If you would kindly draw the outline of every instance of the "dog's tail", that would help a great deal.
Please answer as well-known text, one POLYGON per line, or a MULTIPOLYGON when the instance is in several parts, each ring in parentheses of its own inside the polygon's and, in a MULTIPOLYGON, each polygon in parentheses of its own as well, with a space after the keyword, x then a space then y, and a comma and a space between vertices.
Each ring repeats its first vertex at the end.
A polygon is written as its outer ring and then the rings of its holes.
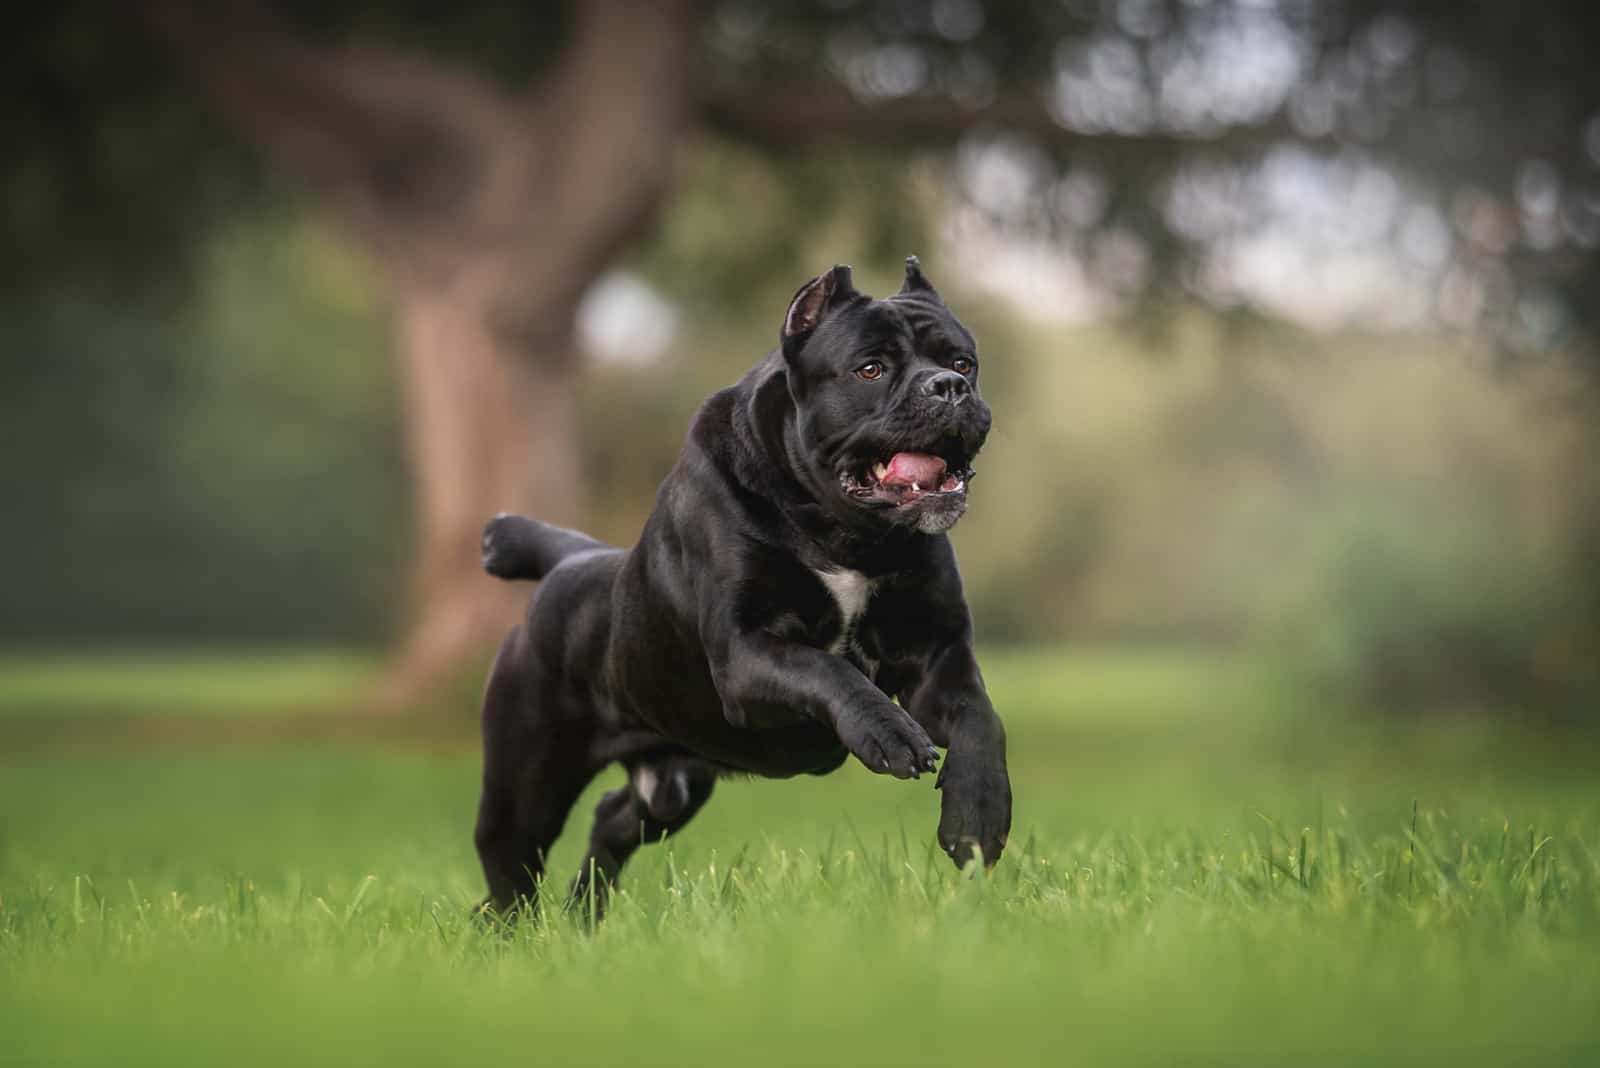
POLYGON ((565 558, 590 550, 611 548, 606 544, 579 532, 516 515, 501 513, 488 522, 482 535, 482 567, 490 574, 506 580, 541 580, 565 558))

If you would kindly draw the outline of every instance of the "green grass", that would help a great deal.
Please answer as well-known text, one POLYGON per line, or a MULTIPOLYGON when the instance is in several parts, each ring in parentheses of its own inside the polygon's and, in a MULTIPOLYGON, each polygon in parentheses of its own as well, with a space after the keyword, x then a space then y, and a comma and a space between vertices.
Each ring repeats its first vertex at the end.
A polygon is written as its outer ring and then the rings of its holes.
POLYGON ((0 653, 0 721, 68 717, 204 717, 321 712, 357 700, 376 676, 377 660, 370 654, 328 650, 264 651, 217 650, 183 654, 24 652, 0 653))
MULTIPOLYGON (((470 738, 413 744, 305 740, 260 747, 53 750, 0 762, 0 1063, 324 1063, 515 1064, 842 1063, 1583 1064, 1600 1054, 1600 792, 1591 742, 1517 737, 1479 723, 1352 727, 1297 699, 1248 663, 1202 655, 1094 652, 1063 655, 996 653, 984 659, 991 687, 1009 719, 1017 818, 1010 851, 991 875, 959 876, 931 846, 938 798, 929 781, 897 784, 852 767, 824 780, 721 783, 710 807, 683 836, 640 852, 610 917, 594 931, 573 914, 497 934, 468 918, 481 889, 469 841, 478 761, 470 738)), ((558 880, 570 876, 589 806, 615 773, 591 790, 552 859, 558 880)), ((295 662, 271 686, 290 692, 295 662)), ((223 708, 250 704, 220 687, 223 708)))

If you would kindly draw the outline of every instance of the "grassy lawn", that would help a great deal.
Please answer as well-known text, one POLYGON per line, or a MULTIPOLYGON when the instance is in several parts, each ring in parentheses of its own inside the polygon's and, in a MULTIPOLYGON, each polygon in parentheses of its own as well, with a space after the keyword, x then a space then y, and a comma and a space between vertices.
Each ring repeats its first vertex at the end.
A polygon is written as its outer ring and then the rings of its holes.
MULTIPOLYGON (((610 918, 593 932, 575 915, 496 934, 468 919, 481 888, 469 838, 478 762, 471 737, 416 741, 276 737, 257 746, 7 747, 7 732, 49 716, 211 717, 338 704, 369 668, 341 657, 242 658, 249 670, 191 672, 192 660, 69 662, 0 665, 0 1063, 323 1063, 516 1064, 841 1063, 1584 1064, 1600 1056, 1600 752, 1589 740, 1525 738, 1473 724, 1357 725, 1290 692, 1252 663, 1198 653, 992 653, 984 664, 1010 728, 1017 818, 1008 855, 989 877, 962 878, 932 849, 938 797, 929 780, 898 784, 852 766, 825 780, 720 783, 710 807, 681 837, 638 854, 610 918)), ((562 883, 575 865, 588 807, 614 774, 576 812, 552 864, 562 883)))
POLYGON ((47 719, 204 717, 322 713, 357 699, 376 674, 378 663, 374 655, 327 650, 263 651, 223 650, 179 654, 26 652, 0 652, 0 723, 47 719))

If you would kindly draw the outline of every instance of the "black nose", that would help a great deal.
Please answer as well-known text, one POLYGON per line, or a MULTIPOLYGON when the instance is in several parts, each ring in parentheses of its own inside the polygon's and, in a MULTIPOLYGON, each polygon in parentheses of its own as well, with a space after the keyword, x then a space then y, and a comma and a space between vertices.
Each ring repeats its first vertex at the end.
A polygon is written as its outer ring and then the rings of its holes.
POLYGON ((933 373, 923 383, 922 387, 925 394, 941 399, 952 404, 959 404, 971 395, 971 385, 966 377, 956 372, 947 370, 933 373))

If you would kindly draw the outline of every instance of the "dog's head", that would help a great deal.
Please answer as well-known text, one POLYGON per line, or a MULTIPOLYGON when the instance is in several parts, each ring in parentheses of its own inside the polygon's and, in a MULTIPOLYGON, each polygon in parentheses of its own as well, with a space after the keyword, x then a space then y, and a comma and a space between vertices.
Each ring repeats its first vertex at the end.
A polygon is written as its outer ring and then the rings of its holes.
POLYGON ((974 338, 953 315, 922 271, 916 257, 909 257, 901 291, 885 299, 873 299, 853 289, 850 267, 838 265, 801 287, 791 303, 782 330, 782 346, 801 453, 791 461, 806 467, 826 506, 872 521, 939 534, 953 526, 965 511, 972 464, 991 426, 991 412, 979 393, 979 365, 974 338))

